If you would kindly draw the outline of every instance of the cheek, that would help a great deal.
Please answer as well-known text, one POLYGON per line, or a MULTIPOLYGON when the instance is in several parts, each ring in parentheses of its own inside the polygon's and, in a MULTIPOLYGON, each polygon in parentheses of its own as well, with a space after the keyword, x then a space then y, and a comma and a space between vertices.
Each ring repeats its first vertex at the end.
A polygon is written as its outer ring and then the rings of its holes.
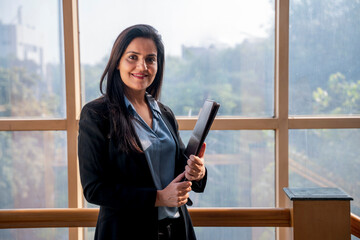
POLYGON ((158 65, 156 65, 152 67, 151 70, 151 71, 154 76, 154 78, 156 74, 158 69, 157 66, 158 65))
POLYGON ((120 71, 121 73, 125 73, 131 71, 132 67, 133 68, 132 64, 131 64, 126 61, 122 61, 119 66, 120 71))

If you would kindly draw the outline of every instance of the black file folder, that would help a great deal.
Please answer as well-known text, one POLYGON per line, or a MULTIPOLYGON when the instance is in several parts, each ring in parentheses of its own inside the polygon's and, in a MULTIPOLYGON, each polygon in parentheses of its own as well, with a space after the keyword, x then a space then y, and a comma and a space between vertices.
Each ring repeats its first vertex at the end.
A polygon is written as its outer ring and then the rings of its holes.
MULTIPOLYGON (((220 104, 214 101, 210 100, 206 100, 201 110, 200 111, 199 116, 192 133, 184 153, 187 158, 189 158, 192 154, 197 156, 198 155, 201 148, 209 131, 214 120, 218 110, 220 106, 220 104)), ((187 203, 185 204, 192 207, 193 203, 189 197, 187 203)))
POLYGON ((210 100, 206 100, 201 110, 200 111, 199 116, 188 143, 184 153, 189 158, 190 155, 198 155, 201 148, 209 131, 217 113, 220 106, 220 104, 214 101, 210 100))

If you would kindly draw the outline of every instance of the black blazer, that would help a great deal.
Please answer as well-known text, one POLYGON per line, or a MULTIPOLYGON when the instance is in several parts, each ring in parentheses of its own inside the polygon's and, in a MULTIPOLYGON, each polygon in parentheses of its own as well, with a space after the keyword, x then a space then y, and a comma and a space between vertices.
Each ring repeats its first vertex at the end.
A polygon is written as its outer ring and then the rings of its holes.
MULTIPOLYGON (((80 174, 84 195, 87 201, 100 206, 95 235, 95 239, 107 240, 128 239, 157 239, 157 226, 158 210, 155 204, 157 190, 154 184, 149 167, 144 154, 133 152, 127 153, 119 152, 110 136, 110 127, 108 109, 104 99, 100 98, 85 105, 82 110, 79 124, 78 151, 80 174)), ((173 135, 177 147, 175 165, 175 177, 183 171, 186 165, 186 160, 183 153, 185 148, 179 136, 178 127, 174 114, 169 108, 158 102, 164 121, 173 135)), ((191 220, 186 205, 179 207, 180 214, 184 217, 184 229, 188 240, 196 239, 191 220)), ((199 182, 193 181, 192 188, 194 192, 203 192, 206 184, 207 175, 199 182)))

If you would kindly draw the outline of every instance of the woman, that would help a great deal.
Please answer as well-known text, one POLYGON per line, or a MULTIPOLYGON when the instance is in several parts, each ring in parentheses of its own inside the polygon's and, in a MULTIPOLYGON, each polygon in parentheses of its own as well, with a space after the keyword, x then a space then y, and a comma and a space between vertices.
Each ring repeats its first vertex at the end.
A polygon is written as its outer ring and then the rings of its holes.
POLYGON ((164 64, 164 48, 160 36, 154 28, 148 25, 135 25, 124 30, 117 38, 112 49, 110 57, 100 82, 100 89, 103 96, 86 104, 83 108, 80 116, 78 150, 81 182, 86 200, 91 203, 100 205, 100 209, 94 239, 196 239, 190 217, 186 205, 190 191, 203 192, 206 182, 207 176, 203 158, 206 146, 202 146, 199 156, 184 157, 184 145, 181 141, 175 116, 169 108, 158 101, 163 78, 164 64), (106 85, 106 92, 102 91, 104 81, 106 85))

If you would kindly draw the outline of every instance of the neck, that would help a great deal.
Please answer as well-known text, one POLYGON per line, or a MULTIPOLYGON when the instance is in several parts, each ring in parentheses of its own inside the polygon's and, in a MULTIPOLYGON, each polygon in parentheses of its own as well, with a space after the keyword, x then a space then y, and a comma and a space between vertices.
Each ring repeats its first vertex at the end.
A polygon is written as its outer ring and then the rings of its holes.
POLYGON ((138 106, 146 104, 145 95, 145 91, 127 91, 126 90, 125 95, 128 99, 134 106, 136 105, 138 106))

